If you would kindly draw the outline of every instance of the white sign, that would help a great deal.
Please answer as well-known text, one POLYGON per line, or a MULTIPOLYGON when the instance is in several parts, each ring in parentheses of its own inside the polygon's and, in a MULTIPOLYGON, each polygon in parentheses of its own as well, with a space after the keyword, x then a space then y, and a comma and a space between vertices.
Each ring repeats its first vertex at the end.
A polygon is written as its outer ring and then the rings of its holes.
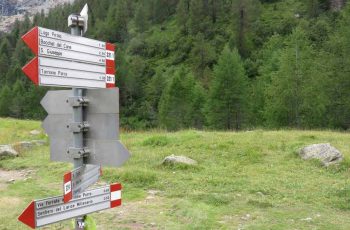
POLYGON ((79 36, 75 36, 61 32, 56 31, 39 27, 35 27, 22 37, 24 41, 38 57, 35 58, 22 69, 27 76, 37 85, 50 86, 90 88, 109 88, 115 86, 115 64, 114 60, 115 56, 114 50, 115 48, 113 44, 107 43, 79 36))
POLYGON ((53 197, 45 199, 33 201, 23 212, 18 219, 29 226, 33 228, 39 227, 60 221, 88 214, 94 212, 116 207, 121 205, 121 184, 112 184, 106 186, 84 192, 76 196, 77 197, 68 203, 63 203, 63 196, 53 197))
POLYGON ((73 198, 80 194, 90 186, 98 181, 98 180, 101 175, 101 166, 88 164, 80 167, 69 172, 64 175, 64 183, 63 181, 64 189, 64 203, 68 202, 73 198))

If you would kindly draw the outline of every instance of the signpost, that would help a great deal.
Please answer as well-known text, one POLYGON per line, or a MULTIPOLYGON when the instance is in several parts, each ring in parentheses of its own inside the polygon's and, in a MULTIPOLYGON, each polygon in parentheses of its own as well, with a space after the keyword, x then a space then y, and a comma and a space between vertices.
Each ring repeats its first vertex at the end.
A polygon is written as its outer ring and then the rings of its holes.
POLYGON ((112 44, 77 36, 72 35, 40 27, 35 27, 22 37, 23 40, 37 57, 31 60, 23 69, 24 73, 37 85, 48 86, 73 87, 96 88, 110 88, 115 86, 115 80, 114 45, 112 44))
POLYGON ((76 196, 76 198, 68 203, 64 203, 64 199, 63 196, 52 197, 44 199, 36 200, 32 201, 19 217, 18 219, 25 224, 32 228, 39 227, 83 215, 102 210, 116 207, 121 205, 121 184, 113 184, 94 189, 83 192, 76 196))
POLYGON ((68 24, 71 29, 71 34, 61 32, 39 27, 35 27, 21 38, 37 56, 21 69, 34 84, 44 86, 71 87, 71 90, 48 91, 41 103, 48 114, 43 123, 43 127, 50 138, 50 157, 52 161, 72 162, 75 168, 63 176, 63 196, 47 198, 33 201, 17 219, 33 228, 39 227, 75 217, 76 229, 84 229, 84 215, 97 211, 121 205, 121 184, 114 184, 91 190, 84 191, 90 186, 97 182, 101 175, 101 166, 120 166, 131 156, 119 139, 119 90, 115 86, 114 44, 108 43, 81 37, 87 29, 88 10, 86 4, 80 14, 73 14, 68 17, 68 24))
POLYGON ((64 203, 66 203, 70 201, 73 197, 74 196, 75 197, 85 190, 90 186, 98 181, 99 177, 102 175, 102 171, 101 166, 93 165, 84 165, 71 171, 65 174, 63 178, 64 203))

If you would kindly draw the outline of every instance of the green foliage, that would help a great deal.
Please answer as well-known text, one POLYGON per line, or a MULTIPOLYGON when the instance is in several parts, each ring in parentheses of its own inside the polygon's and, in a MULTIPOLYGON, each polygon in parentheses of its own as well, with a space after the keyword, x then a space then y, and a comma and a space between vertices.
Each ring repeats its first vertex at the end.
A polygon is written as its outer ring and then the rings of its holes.
POLYGON ((156 147, 159 146, 164 146, 170 143, 169 139, 165 136, 154 136, 149 138, 144 141, 143 140, 143 145, 148 146, 156 147))
POLYGON ((202 112, 194 109, 198 108, 202 108, 204 100, 203 99, 204 96, 200 87, 196 85, 196 83, 192 74, 186 73, 185 69, 181 68, 175 75, 164 91, 160 100, 159 109, 159 114, 160 124, 166 128, 170 130, 176 130, 184 128, 192 127, 196 125, 200 127, 203 122, 203 117, 202 112))
POLYGON ((308 41, 304 32, 298 27, 290 36, 290 40, 286 42, 286 47, 282 49, 279 58, 279 66, 277 71, 271 73, 271 83, 266 90, 266 120, 269 125, 274 126, 306 127, 315 127, 324 124, 323 118, 325 117, 326 108, 328 103, 324 90, 328 82, 327 77, 320 71, 322 67, 315 68, 317 64, 316 54, 308 41))
POLYGON ((0 95, 0 116, 9 116, 23 118, 41 119, 46 115, 39 103, 47 88, 35 88, 24 76, 20 68, 34 56, 21 40, 21 36, 34 26, 41 26, 69 33, 66 23, 66 18, 70 13, 79 11, 86 2, 90 7, 88 37, 115 43, 117 47, 116 55, 117 85, 120 89, 121 125, 127 129, 142 129, 162 127, 172 130, 191 127, 198 128, 238 129, 244 127, 281 127, 314 128, 324 127, 348 129, 350 125, 349 78, 350 45, 349 40, 350 8, 349 4, 339 12, 330 12, 330 0, 259 0, 234 0, 230 1, 202 0, 127 0, 123 1, 101 0, 77 0, 70 4, 60 5, 45 15, 43 11, 34 15, 32 22, 27 14, 22 22, 16 21, 11 32, 0 34, 0 95), (233 60, 229 61, 223 66, 220 55, 224 52, 225 46, 238 51, 233 60), (225 74, 231 83, 218 83, 225 74))
POLYGON ((219 58, 218 64, 214 66, 214 74, 210 89, 207 107, 207 111, 208 123, 210 127, 220 129, 241 129, 244 119, 244 112, 246 105, 246 98, 248 79, 245 73, 242 61, 236 48, 232 51, 226 46, 219 58))

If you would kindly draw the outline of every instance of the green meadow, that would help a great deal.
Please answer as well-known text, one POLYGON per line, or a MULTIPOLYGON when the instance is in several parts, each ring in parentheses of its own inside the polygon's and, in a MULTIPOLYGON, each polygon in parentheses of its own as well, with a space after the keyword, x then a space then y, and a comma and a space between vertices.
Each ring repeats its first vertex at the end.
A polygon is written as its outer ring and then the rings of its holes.
MULTIPOLYGON (((133 155, 128 162, 120 168, 104 168, 100 184, 119 182, 123 184, 123 206, 90 215, 99 229, 322 229, 350 229, 350 185, 349 181, 350 151, 349 134, 344 132, 287 130, 269 131, 259 130, 236 132, 219 132, 188 130, 169 133, 161 130, 139 132, 123 132, 120 138, 133 155), (299 148, 309 144, 329 142, 344 154, 345 160, 339 165, 325 168, 317 161, 304 161, 299 158, 297 152, 299 148), (162 166, 161 161, 170 154, 187 156, 199 162, 197 166, 162 166)), ((0 229, 26 229, 25 225, 17 221, 18 216, 31 200, 62 194, 62 178, 64 173, 72 168, 72 164, 49 162, 49 145, 20 151, 20 157, 0 159, 0 175, 16 175, 20 172, 31 172, 24 177, 20 176, 10 183, 4 178, 0 178, 0 229)), ((47 139, 46 135, 33 136, 29 132, 34 129, 42 130, 40 122, 9 119, 0 119, 0 144, 11 144, 21 141, 36 139, 47 139)), ((72 229, 72 221, 64 221, 41 229, 72 229)))

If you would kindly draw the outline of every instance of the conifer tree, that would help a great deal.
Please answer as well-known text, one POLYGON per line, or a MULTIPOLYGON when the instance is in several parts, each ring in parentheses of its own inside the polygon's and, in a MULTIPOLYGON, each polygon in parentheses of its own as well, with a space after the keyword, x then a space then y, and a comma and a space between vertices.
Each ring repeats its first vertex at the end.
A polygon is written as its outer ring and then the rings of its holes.
POLYGON ((214 70, 207 106, 207 115, 208 125, 213 128, 220 129, 241 129, 245 115, 244 112, 247 102, 246 94, 247 90, 248 79, 245 73, 242 60, 241 59, 237 49, 231 50, 226 46, 219 57, 218 64, 214 66, 214 70))
POLYGON ((187 74, 183 68, 177 72, 163 92, 160 102, 159 109, 159 114, 160 124, 164 127, 170 130, 175 130, 190 127, 192 123, 193 109, 193 105, 192 101, 193 97, 194 78, 191 74, 187 74))
POLYGON ((1 88, 0 93, 0 116, 5 117, 10 116, 10 108, 12 101, 12 94, 10 88, 6 85, 5 85, 1 88))
POLYGON ((324 122, 325 113, 328 102, 324 87, 328 83, 327 78, 322 72, 320 67, 317 63, 316 55, 313 49, 310 45, 303 30, 297 27, 290 37, 286 47, 282 51, 279 58, 279 67, 277 71, 272 74, 271 83, 267 88, 266 93, 266 104, 265 111, 267 120, 269 125, 277 127, 286 126, 299 128, 302 127, 316 127, 324 122))

